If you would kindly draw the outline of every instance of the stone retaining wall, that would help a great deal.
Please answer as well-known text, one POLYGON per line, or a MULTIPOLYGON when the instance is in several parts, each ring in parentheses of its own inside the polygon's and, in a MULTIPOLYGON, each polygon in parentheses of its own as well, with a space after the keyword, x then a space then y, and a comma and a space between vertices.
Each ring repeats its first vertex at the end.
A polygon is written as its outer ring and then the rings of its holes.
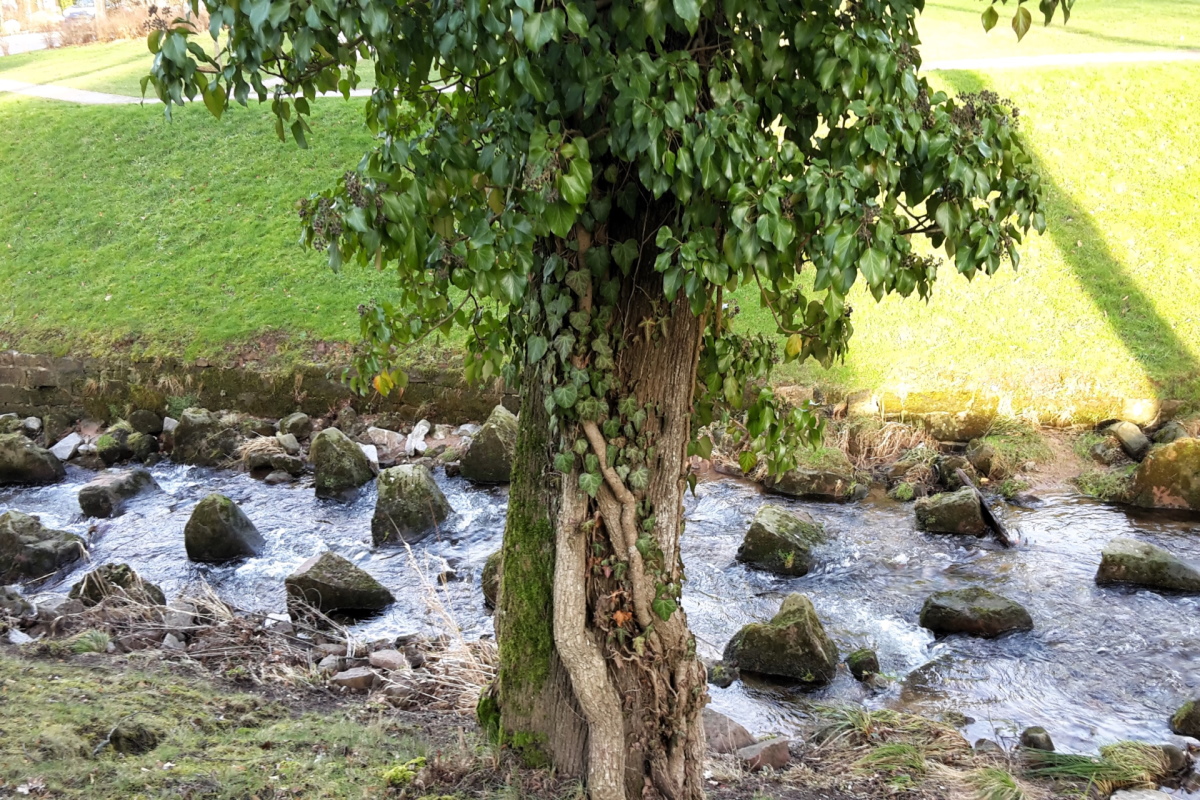
POLYGON ((446 369, 411 370, 409 385, 402 395, 387 398, 356 396, 340 380, 341 368, 310 366, 287 372, 269 372, 250 367, 220 367, 174 361, 136 362, 116 357, 109 359, 61 357, 0 350, 0 412, 42 416, 61 415, 74 419, 89 417, 102 420, 123 415, 135 407, 163 412, 172 400, 213 409, 232 409, 260 416, 279 417, 296 410, 319 416, 350 401, 359 412, 393 412, 409 417, 451 423, 484 419, 498 402, 516 408, 515 397, 504 395, 497 387, 469 387, 458 372, 446 369))

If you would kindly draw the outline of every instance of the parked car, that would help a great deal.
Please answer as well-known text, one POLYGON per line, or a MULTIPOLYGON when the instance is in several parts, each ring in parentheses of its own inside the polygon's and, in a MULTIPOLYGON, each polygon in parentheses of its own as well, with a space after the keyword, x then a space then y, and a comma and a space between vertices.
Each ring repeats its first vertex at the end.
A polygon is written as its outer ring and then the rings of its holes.
POLYGON ((95 0, 75 0, 74 4, 66 9, 63 13, 64 21, 91 19, 95 18, 95 0))

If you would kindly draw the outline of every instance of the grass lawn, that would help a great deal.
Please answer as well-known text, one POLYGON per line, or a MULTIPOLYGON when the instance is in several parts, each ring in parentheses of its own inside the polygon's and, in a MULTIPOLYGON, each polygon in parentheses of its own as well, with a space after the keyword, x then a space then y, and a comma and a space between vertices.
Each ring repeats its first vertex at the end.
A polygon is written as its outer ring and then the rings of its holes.
MULTIPOLYGON (((299 353, 311 340, 354 341, 358 303, 387 293, 389 276, 353 267, 334 277, 318 255, 298 248, 294 202, 356 163, 370 139, 357 121, 362 100, 319 102, 309 152, 275 140, 266 111, 234 109, 218 123, 196 108, 178 112, 176 124, 166 123, 158 106, 83 107, 0 94, 0 284, 0 346, 56 351, 101 351, 117 345, 147 355, 173 353, 211 358, 263 333, 276 332, 299 353)), ((782 379, 898 391, 970 389, 1049 397, 1068 408, 1072 397, 1200 397, 1200 275, 1194 262, 1200 235, 1189 221, 1200 179, 1200 112, 1189 89, 1200 79, 1200 63, 933 73, 940 86, 965 92, 986 86, 1014 99, 1022 110, 1023 129, 1040 161, 1048 184, 1049 232, 1026 242, 1021 269, 970 283, 946 266, 931 303, 893 298, 877 304, 864 292, 854 302, 856 333, 847 362, 827 371, 813 365, 784 369, 782 379)), ((1006 20, 989 35, 981 30, 979 0, 930 0, 922 21, 926 60, 1187 47, 1200 44, 1200 1, 1081 0, 1069 26, 1036 27, 1018 46, 1006 20)), ((151 57, 140 41, 0 58, 0 77, 134 94, 151 57)), ((771 320, 748 292, 741 297, 743 326, 770 330, 771 320)))
POLYGON ((165 797, 248 798, 252 797, 361 798, 389 796, 385 773, 424 755, 427 747, 406 727, 361 704, 355 707, 298 708, 212 684, 203 678, 185 678, 160 667, 143 672, 32 661, 0 654, 0 792, 93 800, 165 797), (116 726, 141 726, 157 735, 157 744, 145 752, 115 752, 111 745, 94 752, 116 726))

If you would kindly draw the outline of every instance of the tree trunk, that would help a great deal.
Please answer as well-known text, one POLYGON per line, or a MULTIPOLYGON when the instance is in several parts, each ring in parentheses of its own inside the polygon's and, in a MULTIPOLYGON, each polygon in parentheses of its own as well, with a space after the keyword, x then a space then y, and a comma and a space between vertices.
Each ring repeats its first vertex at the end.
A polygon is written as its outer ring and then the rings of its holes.
MULTIPOLYGON (((705 676, 682 610, 675 605, 683 575, 679 553, 692 403, 702 326, 682 298, 669 305, 662 300, 661 280, 647 264, 629 280, 614 307, 615 393, 608 404, 615 415, 619 399, 637 402, 636 436, 629 420, 622 419, 619 435, 604 436, 601 420, 569 423, 552 435, 544 400, 548 390, 540 372, 523 378, 522 410, 504 548, 502 585, 496 624, 502 662, 497 690, 500 729, 507 740, 522 747, 538 743, 562 774, 584 776, 592 800, 658 797, 685 800, 702 797, 703 737, 700 712, 707 701, 705 676), (552 457, 579 442, 600 466, 604 481, 592 497, 579 486, 579 459, 569 475, 555 470, 552 457), (625 453, 635 446, 643 454, 649 479, 630 483, 611 466, 609 448, 625 453)), ((585 296, 576 307, 590 311, 591 297, 585 296)), ((575 367, 587 366, 577 350, 575 367)))

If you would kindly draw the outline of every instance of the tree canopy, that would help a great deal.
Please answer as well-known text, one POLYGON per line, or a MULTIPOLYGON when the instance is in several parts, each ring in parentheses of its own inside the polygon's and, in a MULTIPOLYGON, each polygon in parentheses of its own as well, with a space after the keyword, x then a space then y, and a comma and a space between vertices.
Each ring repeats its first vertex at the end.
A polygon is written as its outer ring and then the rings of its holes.
POLYGON ((812 358, 826 364, 842 355, 852 334, 850 292, 860 282, 873 295, 929 296, 943 255, 967 278, 1016 262, 1023 234, 1044 228, 1038 177, 1018 135, 1018 111, 989 91, 951 99, 921 78, 916 19, 922 0, 269 0, 204 0, 219 51, 209 55, 186 20, 150 34, 153 88, 168 107, 199 97, 219 117, 231 102, 271 101, 278 136, 306 145, 309 113, 320 92, 350 93, 369 75, 372 88, 364 112, 377 143, 332 189, 303 203, 304 241, 327 252, 334 270, 349 262, 396 269, 396 296, 361 307, 364 342, 353 381, 359 389, 403 387, 396 354, 431 333, 465 330, 468 378, 503 378, 522 387, 521 429, 506 531, 498 635, 501 651, 499 731, 550 750, 564 768, 585 766, 593 799, 657 795, 679 800, 702 795, 704 672, 680 605, 683 571, 679 551, 687 454, 710 455, 709 425, 734 443, 742 467, 780 474, 795 466, 796 447, 821 435, 815 414, 777 399, 766 380, 777 361, 812 358), (777 338, 740 334, 729 294, 749 290, 776 320, 777 338), (560 726, 581 718, 587 735, 565 736, 560 726), (559 712, 534 720, 543 695, 559 712), (583 764, 571 755, 572 742, 589 744, 583 764), (560 664, 572 689, 555 688, 560 664))

